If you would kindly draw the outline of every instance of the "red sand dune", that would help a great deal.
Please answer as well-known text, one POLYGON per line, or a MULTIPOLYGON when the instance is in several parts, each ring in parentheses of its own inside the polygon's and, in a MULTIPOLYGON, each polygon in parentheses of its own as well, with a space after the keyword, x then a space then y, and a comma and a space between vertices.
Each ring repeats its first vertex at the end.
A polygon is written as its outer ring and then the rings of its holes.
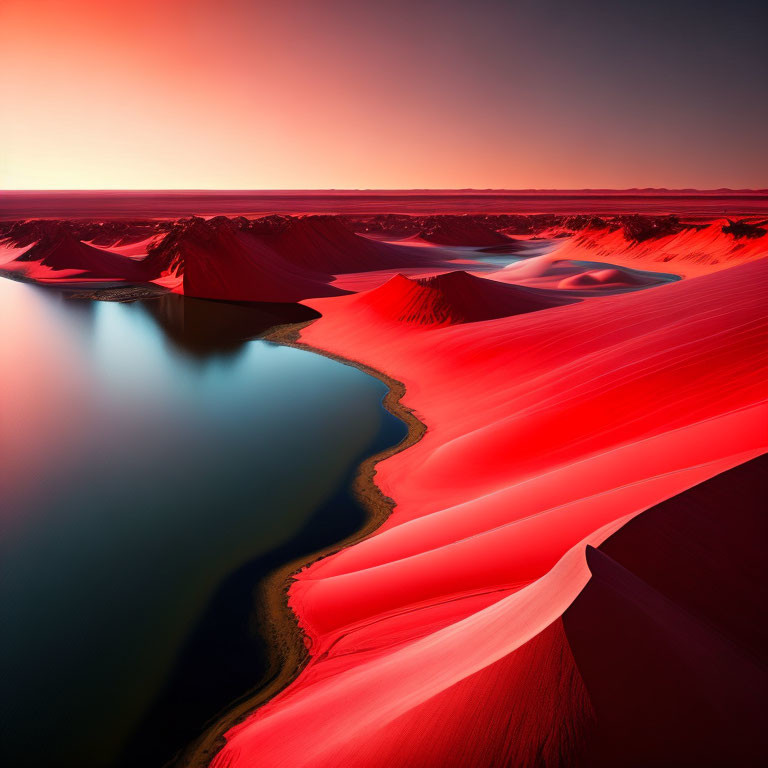
POLYGON ((337 218, 324 216, 287 217, 269 216, 255 221, 217 217, 207 221, 199 218, 161 225, 127 223, 123 229, 117 222, 106 224, 35 221, 13 224, 5 233, 1 255, 5 268, 45 282, 102 280, 106 279, 139 282, 154 281, 177 292, 201 298, 238 301, 293 302, 312 297, 341 295, 346 291, 330 284, 333 274, 378 272, 395 269, 440 270, 446 256, 438 249, 421 249, 375 241, 351 232, 337 218))
POLYGON ((231 219, 219 218, 208 222, 198 219, 180 223, 149 254, 145 263, 155 277, 163 277, 165 284, 172 285, 172 278, 178 279, 173 290, 191 297, 239 301, 278 302, 294 302, 311 297, 339 295, 344 292, 328 283, 332 280, 330 274, 303 269, 289 262, 250 231, 241 229, 231 219))
POLYGON ((354 313, 360 322, 377 323, 383 321, 398 322, 431 327, 481 321, 542 310, 570 302, 552 293, 505 284, 471 275, 464 271, 454 271, 433 276, 412 279, 400 274, 395 275, 385 284, 366 292, 353 295, 345 299, 345 309, 338 304, 336 310, 354 313))
MULTIPOLYGON (((341 276, 335 288, 371 288, 398 271, 422 275, 444 271, 459 263, 451 246, 428 242, 420 237, 395 243, 356 234, 347 227, 355 226, 354 219, 312 215, 300 217, 272 216, 256 220, 214 218, 206 225, 200 218, 174 225, 164 222, 56 222, 34 221, 6 226, 3 258, 11 268, 41 280, 110 280, 147 281, 169 272, 180 275, 180 256, 167 254, 183 229, 197 226, 197 245, 189 244, 196 254, 193 269, 188 271, 185 289, 198 295, 237 300, 255 295, 269 301, 274 296, 308 297, 334 294, 333 290, 308 285, 313 282, 325 285, 332 275, 341 276), (237 243, 201 246, 204 227, 230 228, 237 243), (36 245, 32 256, 12 252, 14 247, 36 245), (19 267, 25 257, 31 259, 37 266, 19 267), (147 253, 142 269, 135 264, 147 253), (253 261, 263 268, 254 274, 253 261)), ((649 284, 626 270, 605 272, 569 264, 575 260, 603 261, 691 275, 753 259, 766 251, 768 236, 740 236, 742 225, 717 222, 703 228, 681 225, 675 217, 642 217, 622 216, 602 229, 589 229, 564 240, 554 253, 513 265, 493 275, 496 280, 549 289, 608 292, 649 284), (654 227, 671 232, 663 237, 653 236, 654 227)), ((514 249, 516 243, 491 229, 488 222, 501 220, 500 216, 421 216, 410 220, 410 226, 418 226, 434 240, 494 250, 497 246, 484 246, 480 243, 501 240, 514 249)), ((558 217, 565 223, 588 225, 595 217, 558 217)))
POLYGON ((485 274, 490 278, 497 281, 552 291, 566 291, 584 296, 593 296, 648 287, 668 281, 667 277, 660 278, 627 269, 613 267, 601 269, 558 257, 562 250, 558 249, 551 252, 514 262, 500 270, 485 274))
POLYGON ((312 215, 289 219, 285 228, 266 240, 284 259, 302 268, 322 271, 334 274, 411 266, 422 261, 429 263, 427 255, 395 247, 360 236, 345 228, 337 217, 312 215))
POLYGON ((614 269, 589 270, 565 278, 558 283, 558 287, 562 289, 569 289, 585 287, 590 288, 602 286, 618 286, 625 287, 646 285, 649 281, 643 281, 640 277, 625 270, 613 268, 614 269))
POLYGON ((148 279, 147 270, 142 264, 124 255, 88 245, 79 240, 64 225, 35 222, 36 227, 31 227, 27 237, 21 236, 15 241, 6 239, 6 255, 13 257, 2 266, 32 279, 43 280, 70 279, 75 278, 86 280, 144 281, 148 279), (13 254, 14 246, 18 246, 18 255, 13 254))
POLYGON ((93 245, 108 248, 125 248, 160 236, 169 229, 169 223, 150 220, 124 221, 113 221, 76 222, 68 222, 69 225, 75 227, 78 238, 93 245))
POLYGON ((492 247, 502 245, 512 245, 512 241, 506 235, 502 234, 479 222, 470 216, 441 216, 431 218, 424 222, 423 229, 416 235, 416 239, 439 245, 456 246, 492 247))
POLYGON ((337 275, 333 283, 336 287, 356 293, 373 289, 382 285, 397 275, 400 274, 413 279, 424 277, 430 277, 454 270, 463 263, 456 261, 447 261, 443 267, 421 267, 409 268, 405 267, 382 270, 377 270, 361 272, 344 273, 337 275))
POLYGON ((590 260, 605 261, 616 264, 693 276, 752 260, 768 252, 768 235, 754 238, 738 237, 723 232, 723 226, 727 226, 727 220, 718 220, 702 228, 685 228, 680 233, 638 242, 627 238, 622 230, 588 230, 565 241, 555 254, 558 259, 590 260))
POLYGON ((768 636, 758 613, 764 605, 768 570, 764 549, 768 528, 763 504, 768 490, 768 457, 763 456, 718 476, 667 501, 637 517, 599 547, 586 552, 592 578, 563 616, 564 631, 593 709, 585 764, 600 767, 763 765, 768 743, 764 725, 768 712, 764 695, 768 681, 765 664, 768 636))
POLYGON ((87 244, 109 252, 115 253, 135 259, 142 259, 146 257, 151 249, 162 241, 164 234, 156 234, 137 240, 126 239, 125 243, 121 238, 116 243, 107 244, 99 243, 96 241, 85 241, 87 244))
POLYGON ((429 427, 421 442, 377 465, 376 483, 397 502, 393 514, 371 538, 305 568, 290 589, 290 601, 306 633, 312 660, 294 683, 230 732, 214 767, 284 766, 495 765, 579 764, 586 725, 596 717, 587 679, 581 677, 560 618, 591 578, 585 546, 598 546, 640 512, 764 452, 768 446, 766 286, 768 263, 763 260, 655 289, 583 301, 538 312, 464 324, 424 326, 361 315, 353 297, 308 302, 324 316, 301 333, 306 343, 366 363, 406 383, 405 401, 429 427))

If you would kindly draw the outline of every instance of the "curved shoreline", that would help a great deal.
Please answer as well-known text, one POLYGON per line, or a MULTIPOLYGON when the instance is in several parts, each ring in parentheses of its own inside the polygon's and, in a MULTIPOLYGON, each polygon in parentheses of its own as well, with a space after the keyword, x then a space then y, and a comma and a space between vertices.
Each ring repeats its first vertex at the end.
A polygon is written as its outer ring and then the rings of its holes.
POLYGON ((427 428, 401 401, 406 391, 403 383, 379 371, 356 361, 303 343, 299 340, 301 331, 316 320, 303 323, 279 326, 261 339, 315 353, 356 368, 384 383, 388 390, 381 403, 393 415, 405 423, 407 430, 406 436, 398 443, 365 459, 359 466, 352 484, 352 491, 367 516, 364 524, 357 532, 327 548, 289 562, 274 572, 258 587, 259 595, 256 614, 264 631, 269 659, 269 670, 261 683, 217 717, 202 735, 168 764, 179 768, 206 768, 225 743, 224 734, 280 692, 295 680, 310 659, 298 618, 288 604, 288 593, 297 572, 315 562, 350 546, 371 535, 391 514, 395 501, 384 495, 374 481, 378 463, 412 446, 420 440, 427 428))

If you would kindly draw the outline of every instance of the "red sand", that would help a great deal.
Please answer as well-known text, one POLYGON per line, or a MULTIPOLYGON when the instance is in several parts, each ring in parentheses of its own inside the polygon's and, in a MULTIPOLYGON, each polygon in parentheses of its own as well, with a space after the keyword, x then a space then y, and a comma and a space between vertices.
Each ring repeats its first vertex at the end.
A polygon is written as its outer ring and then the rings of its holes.
POLYGON ((109 252, 116 253, 136 259, 140 259, 146 257, 151 247, 162 241, 163 235, 155 235, 134 242, 111 244, 101 244, 95 241, 88 242, 84 241, 87 244, 109 252))
POLYGON ((393 276, 388 282, 368 292, 355 294, 346 299, 344 307, 337 305, 336 312, 353 313, 361 323, 377 325, 383 322, 406 323, 418 326, 432 327, 481 321, 537 311, 570 302, 554 293, 505 284, 471 275, 464 271, 454 271, 433 276, 412 279, 400 274, 393 276))
POLYGON ((241 301, 278 302, 296 302, 309 297, 340 295, 343 291, 330 285, 331 275, 320 270, 312 271, 303 269, 288 261, 251 232, 238 229, 230 220, 214 220, 210 222, 197 219, 178 225, 147 257, 146 264, 153 277, 163 284, 173 286, 174 291, 193 297, 241 301))
POLYGON ((768 235, 755 238, 735 238, 722 232, 726 219, 714 221, 701 230, 689 228, 675 235, 638 242, 626 240, 621 230, 589 230, 563 241, 563 245, 552 254, 553 258, 564 259, 605 261, 615 264, 688 276, 700 275, 752 260, 768 252, 768 235))
POLYGON ((644 275, 628 269, 611 268, 597 269, 572 260, 560 258, 561 248, 557 248, 551 252, 512 263, 500 270, 484 275, 499 282, 553 291, 566 291, 585 296, 601 295, 652 286, 668 280, 648 275, 644 275))
POLYGON ((406 383, 405 401, 429 427, 420 443, 378 465, 376 483, 397 505, 390 519, 369 539, 302 570, 289 597, 307 635, 312 661, 293 684, 230 733, 214 767, 454 765, 534 765, 547 755, 575 765, 583 725, 595 714, 558 619, 591 578, 584 546, 597 546, 638 513, 764 452, 768 446, 766 373, 768 368, 765 309, 768 262, 762 261, 636 293, 604 297, 521 315, 464 324, 426 326, 394 321, 408 287, 399 280, 382 321, 366 308, 363 323, 359 309, 374 295, 310 301, 324 316, 301 333, 306 343, 366 363, 406 383))
POLYGON ((304 269, 318 269, 335 274, 353 272, 377 270, 396 267, 408 267, 420 261, 426 261, 432 254, 428 252, 415 252, 411 249, 405 249, 357 235, 344 227, 335 216, 305 216, 291 219, 288 227, 267 241, 284 259, 304 269))
POLYGON ((4 269, 41 282, 103 281, 155 282, 176 292, 199 298, 236 301, 277 302, 297 302, 310 297, 337 296, 346 292, 338 285, 331 285, 333 274, 356 273, 372 274, 400 268, 443 271, 444 253, 438 248, 416 248, 375 241, 351 232, 334 217, 307 216, 288 220, 283 219, 252 227, 249 222, 218 217, 208 221, 198 218, 179 222, 168 231, 121 244, 95 246, 77 239, 68 226, 59 222, 33 221, 23 224, 0 244, 0 257, 4 269))
POLYGON ((558 283, 558 287, 563 289, 582 288, 580 287, 593 288, 600 286, 619 286, 624 287, 639 286, 644 284, 640 278, 624 270, 616 269, 604 269, 602 270, 590 270, 565 278, 558 283))
POLYGON ((78 278, 83 280, 144 281, 148 279, 147 271, 140 263, 125 255, 89 245, 78 240, 64 228, 54 227, 39 240, 32 245, 14 249, 10 243, 4 244, 3 268, 17 273, 31 279, 43 281, 78 278))
POLYGON ((513 241, 505 235, 467 217, 457 217, 453 218, 442 218, 427 228, 420 231, 413 239, 436 245, 490 247, 502 245, 512 245, 513 241))
POLYGON ((410 278, 416 278, 433 276, 439 274, 443 274, 459 267, 459 263, 441 268, 426 268, 421 267, 379 270, 360 272, 343 273, 337 276, 333 284, 342 289, 354 292, 367 291, 382 285, 397 275, 400 274, 410 278))
POLYGON ((768 640, 765 623, 760 620, 768 574, 764 548, 768 529, 764 508, 768 479, 768 456, 763 456, 718 476, 638 516, 586 557, 593 578, 563 616, 563 627, 594 712, 584 764, 593 768, 673 766, 762 766, 768 745, 765 695, 768 673, 762 660, 768 640))
POLYGON ((345 292, 338 284, 330 285, 332 274, 362 271, 379 271, 422 262, 425 268, 437 262, 432 251, 417 251, 371 240, 348 231, 335 217, 308 216, 291 219, 285 227, 274 232, 239 228, 231 220, 217 218, 207 222, 200 219, 179 226, 150 255, 147 262, 153 264, 156 275, 176 275, 184 279, 174 290, 196 297, 236 300, 294 302, 311 297, 340 295, 345 292))

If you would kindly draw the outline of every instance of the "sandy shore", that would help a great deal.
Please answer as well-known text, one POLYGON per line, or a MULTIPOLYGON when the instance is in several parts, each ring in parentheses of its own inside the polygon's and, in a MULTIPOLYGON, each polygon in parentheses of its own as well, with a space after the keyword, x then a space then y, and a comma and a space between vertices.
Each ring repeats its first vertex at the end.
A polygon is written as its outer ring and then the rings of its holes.
POLYGON ((90 280, 46 281, 29 277, 18 271, 0 269, 0 277, 24 283, 47 288, 52 288, 66 295, 67 299, 125 302, 154 298, 164 295, 169 292, 166 288, 150 283, 126 283, 122 281, 105 281, 101 282, 90 280))

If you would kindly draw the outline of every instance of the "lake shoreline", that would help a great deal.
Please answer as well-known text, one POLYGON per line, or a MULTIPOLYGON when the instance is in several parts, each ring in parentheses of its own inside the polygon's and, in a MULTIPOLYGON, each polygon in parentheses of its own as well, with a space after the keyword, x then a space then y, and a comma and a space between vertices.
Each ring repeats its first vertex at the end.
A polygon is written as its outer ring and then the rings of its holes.
MULTIPOLYGON (((314 533, 304 537, 303 543, 292 551, 293 537, 283 546, 284 554, 250 577, 246 573, 239 583, 237 629, 242 626, 244 636, 258 634, 257 662, 251 663, 249 655, 238 660, 227 654, 209 653, 213 677, 201 653, 207 642, 199 631, 204 622, 196 622, 193 632, 186 635, 180 652, 169 669, 170 677, 159 688, 155 701, 144 708, 126 736, 118 735, 114 750, 122 764, 206 765, 224 743, 222 736, 231 722, 246 716, 257 706, 280 691, 298 675, 308 658, 298 620, 287 604, 287 593, 293 580, 290 576, 317 558, 328 555, 367 535, 389 515, 391 502, 381 496, 373 486, 374 466, 378 461, 406 446, 421 423, 397 408, 396 400, 403 395, 394 382, 388 382, 375 372, 337 357, 346 368, 327 381, 331 409, 321 421, 325 427, 323 442, 318 444, 319 453, 330 450, 336 435, 373 429, 378 436, 374 442, 361 443, 345 464, 343 478, 328 502, 317 505, 309 520, 314 523, 314 533), (187 701, 179 698, 174 676, 184 663, 188 665, 186 671, 190 696, 189 711, 196 717, 178 725, 187 714, 187 701), (215 669, 221 660, 230 663, 232 687, 222 683, 226 695, 217 697, 218 689, 211 688, 210 682, 218 684, 215 669), (167 708, 168 727, 152 725, 152 713, 167 695, 182 706, 167 708), (364 411, 358 411, 358 388, 350 390, 350 402, 338 398, 349 380, 362 382, 362 394, 369 393, 364 411), (370 420, 357 425, 357 413, 370 420), (180 738, 166 733, 180 731, 180 738), (207 710, 197 705, 208 701, 207 710), (188 664, 196 655, 198 664, 188 664), (280 569, 269 573, 270 567, 280 569)), ((125 314, 117 305, 145 304, 144 299, 158 301, 154 296, 137 296, 122 286, 116 291, 106 287, 85 295, 65 290, 29 290, 53 287, 11 273, 6 287, 30 298, 32 311, 39 304, 58 318, 71 319, 75 331, 86 333, 86 341, 96 334, 93 329, 113 328, 117 316, 132 327, 146 325, 149 341, 140 348, 153 350, 152 341, 175 344, 165 325, 161 325, 156 312, 141 312, 141 306, 125 314), (87 306, 96 301, 105 305, 89 310, 87 306), (73 297, 87 299, 83 301, 67 301, 73 297)), ((301 306, 306 311, 303 322, 286 323, 286 319, 275 317, 270 327, 240 336, 240 342, 264 340, 278 357, 313 357, 300 352, 313 352, 318 355, 309 370, 334 368, 334 357, 299 342, 299 332, 320 314, 301 306), (279 354, 280 346, 293 348, 279 354)), ((310 424, 303 421, 309 407, 302 409, 298 403, 289 404, 284 416, 272 419, 276 436, 296 434, 296 439, 305 443, 310 424), (291 426, 294 409, 298 417, 297 427, 291 426)), ((277 456, 275 470, 290 483, 302 478, 297 490, 289 499, 305 495, 301 488, 312 479, 304 479, 303 471, 311 468, 303 465, 300 443, 291 451, 277 456)), ((86 755, 97 754, 96 737, 104 738, 98 727, 83 723, 83 727, 74 729, 86 755)), ((216 558, 216 537, 202 542, 191 575, 195 575, 207 558, 216 558)), ((116 706, 108 698, 99 697, 104 718, 122 719, 116 706)), ((308 388, 327 386, 323 376, 317 381, 310 379, 303 388, 298 386, 283 397, 291 399, 308 388)), ((195 372, 200 370, 197 357, 189 364, 187 346, 179 349, 180 361, 195 372)), ((246 445, 240 451, 241 463, 248 467, 259 453, 251 453, 246 445)), ((163 637, 162 628, 153 623, 149 636, 163 637)), ((254 371, 250 371, 251 378, 244 381, 245 390, 253 394, 252 379, 254 371)), ((261 410, 251 394, 251 413, 261 410)), ((237 633, 222 628, 223 637, 238 637, 237 633)), ((221 519, 211 523, 211 533, 222 525, 221 519)), ((171 352, 163 347, 155 350, 165 358, 171 352)), ((243 434, 251 441, 255 433, 248 431, 243 434)), ((62 319, 60 327, 70 328, 62 319)), ((171 296, 181 302, 185 297, 171 296)), ((100 756, 93 760, 101 764, 100 756)))
POLYGON ((279 326, 260 338, 266 341, 315 353, 357 369, 383 382, 388 389, 381 403, 383 407, 407 426, 406 436, 398 443, 365 459, 358 467, 351 489, 367 517, 363 526, 353 534, 329 547, 286 564, 270 575, 260 587, 257 616, 264 633, 269 654, 269 671, 261 684, 222 713, 200 737, 168 764, 177 768, 207 768, 225 743, 225 733, 286 688, 304 669, 310 657, 297 616, 288 604, 288 594, 296 573, 315 562, 365 539, 381 526, 391 513, 395 502, 378 488, 374 480, 378 463, 412 446, 420 440, 428 427, 401 401, 406 392, 405 384, 381 372, 356 361, 301 342, 301 331, 316 320, 303 323, 279 326))

